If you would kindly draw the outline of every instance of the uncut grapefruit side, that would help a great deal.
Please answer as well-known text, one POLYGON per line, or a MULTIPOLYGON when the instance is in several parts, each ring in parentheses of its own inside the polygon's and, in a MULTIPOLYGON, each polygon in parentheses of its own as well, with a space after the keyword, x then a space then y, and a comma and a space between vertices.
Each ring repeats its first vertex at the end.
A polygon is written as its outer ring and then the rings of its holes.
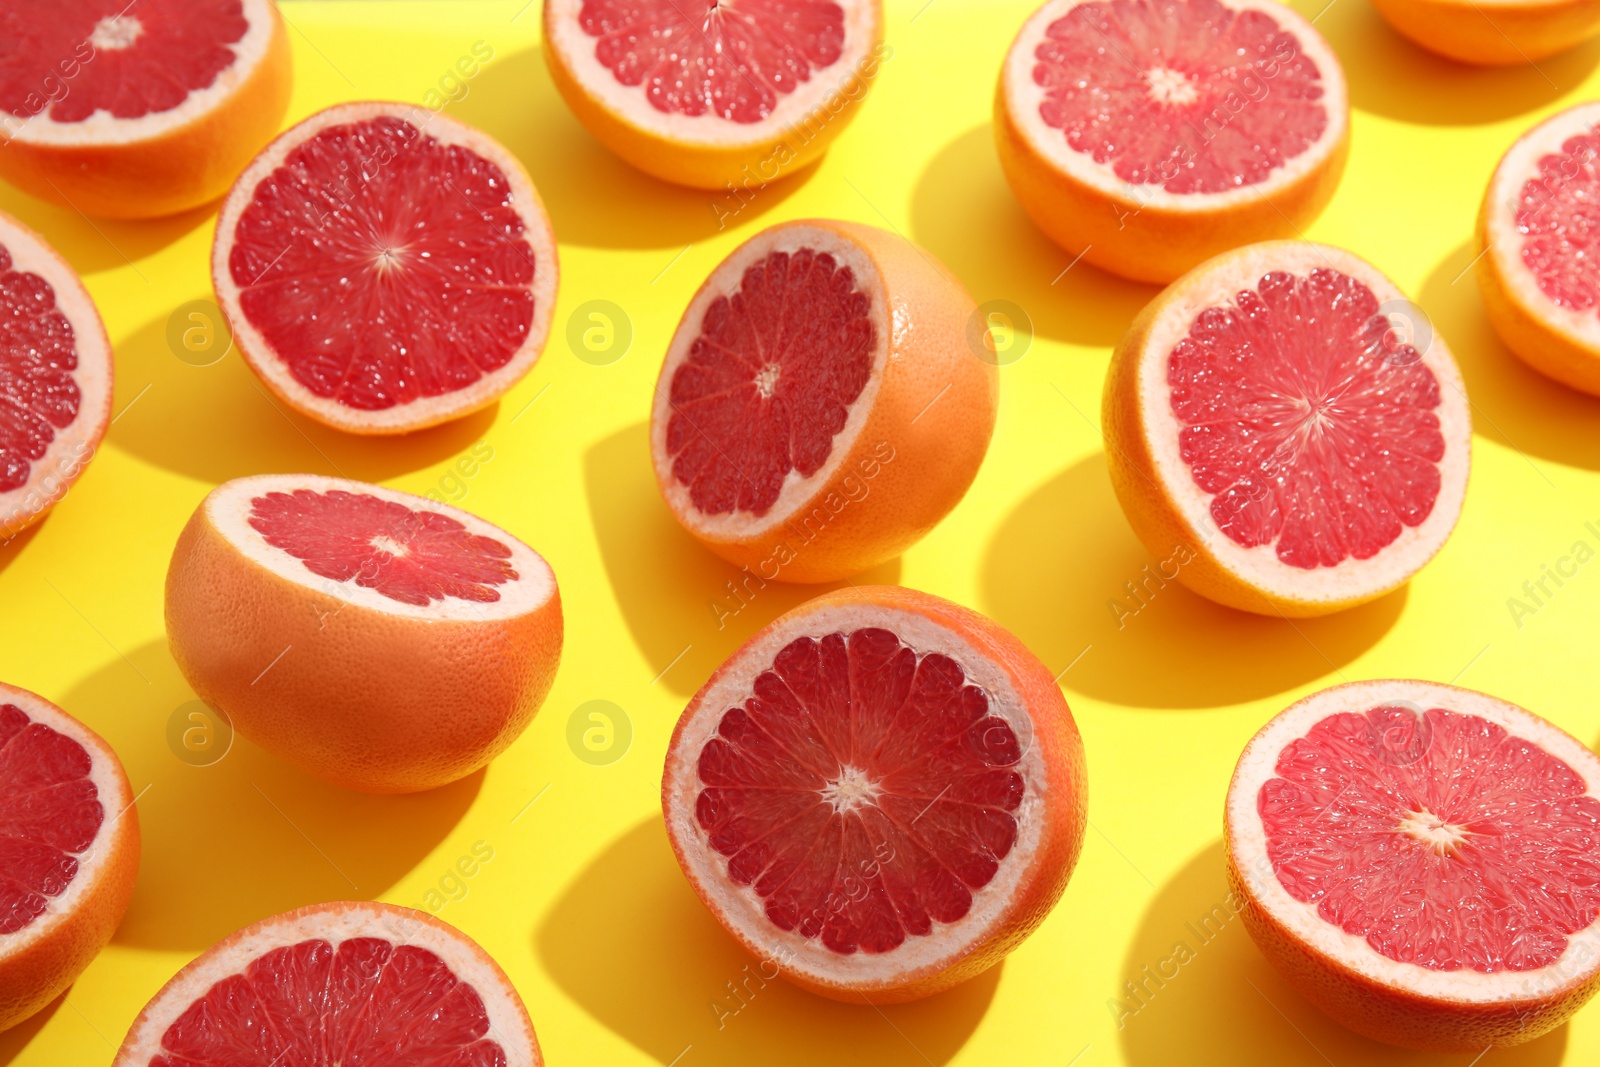
POLYGON ((1595 859, 1600 841, 1600 761, 1583 745, 1540 717, 1491 696, 1436 683, 1388 680, 1350 683, 1315 693, 1276 716, 1247 745, 1230 785, 1226 813, 1227 864, 1247 928, 1268 959, 1301 994, 1340 1023, 1373 1039, 1416 1049, 1470 1053, 1531 1041, 1568 1020, 1600 987, 1600 883, 1595 859))
POLYGON ((555 84, 581 123, 599 140, 628 163, 663 180, 698 188, 752 191, 800 169, 820 157, 856 113, 891 50, 882 44, 882 0, 722 0, 716 4, 673 0, 546 0, 544 7, 544 53, 555 84))
POLYGON ((421 911, 375 902, 330 902, 275 915, 229 935, 181 969, 145 1006, 124 1038, 112 1067, 278 1067, 289 1064, 411 1064, 443 1067, 540 1067, 543 1061, 530 1018, 510 979, 484 950, 459 930, 421 911))
POLYGON ((651 419, 651 448, 658 485, 671 511, 691 534, 724 558, 765 581, 824 582, 849 575, 894 557, 921 538, 961 500, 983 460, 994 426, 999 377, 976 306, 961 284, 920 249, 886 230, 835 220, 804 220, 772 226, 744 243, 715 269, 690 303, 671 342, 657 384, 651 419))
POLYGON ((1024 209, 1047 235, 1069 252, 1114 273, 1136 280, 1165 283, 1225 249, 1270 239, 1295 237, 1322 211, 1338 185, 1348 151, 1349 109, 1344 77, 1336 55, 1312 26, 1289 7, 1268 0, 1052 0, 1027 19, 1004 61, 995 100, 994 128, 1002 169, 1024 209))
POLYGON ((302 770, 347 788, 384 793, 420 791, 455 781, 485 765, 520 735, 552 687, 562 644, 562 612, 554 574, 538 554, 507 533, 464 511, 376 485, 311 475, 264 475, 231 480, 210 493, 181 533, 167 575, 165 617, 173 657, 198 696, 224 711, 241 733, 302 770))
POLYGON ((109 942, 131 901, 140 858, 140 835, 133 794, 117 755, 100 737, 58 707, 32 693, 0 683, 0 1026, 5 1031, 43 1008, 69 987, 109 942))
POLYGON ((1600 31, 1600 3, 1595 0, 1500 0, 1491 4, 1477 4, 1467 0, 1373 0, 1373 5, 1393 29, 1423 48, 1459 62, 1487 66, 1526 65, 1579 45, 1600 31))
POLYGON ((301 413, 342 431, 361 434, 403 434, 467 415, 496 401, 532 369, 547 341, 558 284, 557 246, 544 206, 520 162, 491 136, 447 116, 403 103, 359 102, 328 107, 280 135, 240 175, 219 211, 212 257, 212 282, 245 362, 280 399, 301 413))
POLYGON ((168 215, 203 205, 221 196, 248 161, 275 134, 288 106, 293 74, 286 27, 271 0, 59 0, 49 4, 8 4, 0 20, 0 177, 34 195, 89 214, 117 218, 143 218, 168 215))
POLYGON ((681 716, 669 746, 661 793, 668 836, 686 877, 712 913, 749 952, 776 965, 787 979, 820 995, 852 1002, 891 1003, 933 995, 988 969, 1025 941, 1059 900, 1080 851, 1087 818, 1084 752, 1073 718, 1049 671, 1011 634, 978 613, 913 589, 869 586, 838 591, 808 601, 758 632, 711 676, 681 716))
POLYGON ((1591 206, 1600 186, 1600 104, 1590 102, 1560 112, 1524 134, 1505 154, 1487 186, 1478 221, 1479 258, 1477 273, 1486 313, 1497 334, 1513 353, 1540 373, 1592 395, 1600 395, 1600 273, 1590 248, 1591 206))
POLYGON ((94 457, 110 421, 114 372, 111 346, 96 307, 74 270, 37 233, 0 211, 0 315, 7 326, 0 334, 0 545, 40 519, 63 498, 94 457))
POLYGON ((1470 419, 1465 390, 1453 358, 1422 312, 1373 266, 1342 248, 1288 240, 1248 246, 1214 258, 1173 283, 1140 312, 1113 353, 1103 395, 1102 418, 1112 485, 1135 533, 1157 559, 1177 558, 1177 580, 1203 596, 1245 611, 1293 617, 1327 614, 1377 598, 1405 583, 1439 551, 1455 526, 1464 499, 1470 463, 1470 419))

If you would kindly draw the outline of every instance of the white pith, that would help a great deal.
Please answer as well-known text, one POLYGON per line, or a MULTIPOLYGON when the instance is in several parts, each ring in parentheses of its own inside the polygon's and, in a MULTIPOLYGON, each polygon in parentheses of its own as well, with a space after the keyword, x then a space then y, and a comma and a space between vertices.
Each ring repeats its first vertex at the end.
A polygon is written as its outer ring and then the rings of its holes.
POLYGON ((142 23, 134 16, 113 15, 102 19, 95 26, 88 39, 88 43, 98 50, 102 49, 114 51, 126 49, 136 42, 144 31, 142 23))
POLYGON ((50 933, 71 915, 99 881, 110 857, 113 838, 124 819, 137 819, 130 812, 134 799, 123 771, 109 747, 86 727, 53 705, 28 691, 0 684, 0 704, 15 704, 33 721, 48 727, 78 742, 92 758, 89 777, 96 789, 104 815, 96 837, 87 849, 76 855, 78 870, 60 895, 48 898, 46 910, 27 926, 8 934, 0 934, 0 962, 21 952, 50 933))
POLYGON ((114 376, 111 345, 93 301, 72 268, 37 235, 4 213, 0 213, 0 242, 12 256, 12 270, 38 275, 51 285, 56 307, 72 325, 78 365, 72 376, 81 391, 77 417, 69 426, 57 430, 43 457, 30 463, 28 482, 15 490, 0 493, 0 544, 10 538, 27 519, 61 500, 92 457, 110 419, 114 376))
POLYGON ((648 79, 635 86, 625 86, 595 55, 600 38, 585 33, 577 18, 585 0, 548 0, 546 47, 555 49, 579 82, 611 114, 645 134, 687 144, 726 149, 764 145, 790 128, 816 128, 818 121, 828 121, 830 98, 842 92, 854 92, 851 83, 882 36, 878 0, 834 0, 844 13, 845 39, 839 59, 827 67, 811 71, 811 78, 787 94, 779 94, 772 112, 758 123, 741 123, 708 113, 696 117, 658 110, 646 98, 648 79))
POLYGON ((508 1067, 540 1067, 541 1055, 525 1009, 505 975, 476 944, 454 928, 413 911, 378 903, 352 902, 315 906, 269 918, 230 936, 178 972, 147 1005, 130 1030, 114 1062, 114 1067, 143 1067, 162 1053, 161 1039, 178 1017, 220 980, 243 972, 250 962, 269 951, 313 939, 324 939, 336 947, 348 939, 369 937, 423 948, 437 955, 457 978, 471 986, 482 1000, 490 1025, 483 1038, 497 1042, 504 1051, 508 1067))
POLYGON ((659 482, 677 514, 694 531, 713 540, 737 540, 760 536, 777 528, 796 513, 806 511, 813 498, 827 490, 870 416, 889 357, 894 323, 903 317, 898 311, 891 317, 885 285, 874 261, 857 243, 834 229, 796 221, 762 232, 739 247, 714 270, 690 303, 670 343, 655 391, 651 423, 652 454, 659 482), (786 475, 778 497, 763 517, 742 509, 720 514, 703 513, 695 506, 688 486, 673 475, 674 456, 667 451, 667 428, 674 411, 671 401, 672 380, 701 332, 703 316, 715 299, 738 292, 745 269, 775 252, 795 252, 804 248, 831 255, 839 265, 851 268, 857 289, 870 299, 869 317, 874 324, 876 337, 869 379, 850 409, 844 426, 833 438, 832 449, 822 467, 808 478, 792 468, 786 475))
POLYGON ((1232 861, 1253 897, 1302 944, 1389 988, 1456 1004, 1491 1004, 1541 998, 1581 984, 1600 967, 1600 922, 1572 935, 1563 956, 1549 966, 1534 971, 1483 973, 1470 969, 1440 971, 1389 959, 1372 949, 1362 936, 1349 934, 1321 918, 1314 903, 1302 903, 1291 896, 1278 879, 1267 856, 1265 831, 1256 806, 1261 786, 1276 775, 1276 761, 1283 748, 1327 716, 1342 712, 1363 712, 1385 704, 1402 703, 1425 709, 1437 708, 1483 717, 1561 760, 1586 782, 1588 795, 1600 797, 1600 762, 1587 748, 1555 726, 1522 709, 1482 694, 1436 683, 1406 680, 1354 682, 1324 690, 1295 704, 1268 723, 1245 747, 1228 792, 1227 821, 1232 861))
MULTIPOLYGON (((249 27, 241 40, 225 46, 236 55, 233 64, 218 73, 211 86, 191 92, 176 108, 133 118, 116 118, 108 111, 100 108, 81 122, 62 123, 52 120, 49 108, 23 121, 10 135, 22 142, 43 145, 118 145, 150 140, 187 125, 225 106, 253 75, 266 56, 278 19, 271 0, 240 0, 249 27)), ((49 9, 46 4, 37 9, 44 15, 49 9)), ((121 47, 132 47, 136 40, 121 47)), ((70 91, 71 79, 65 79, 70 91)))
POLYGON ((1441 403, 1435 409, 1446 450, 1438 466, 1442 482, 1432 510, 1419 526, 1404 526, 1395 540, 1366 561, 1348 557, 1333 567, 1299 568, 1280 561, 1274 543, 1245 548, 1222 532, 1208 510, 1214 497, 1196 485, 1191 469, 1180 454, 1179 435, 1182 425, 1172 411, 1167 358, 1203 309, 1232 303, 1237 292, 1255 288, 1264 274, 1277 269, 1303 277, 1318 268, 1332 268, 1368 286, 1379 303, 1405 298, 1399 289, 1373 266, 1340 248, 1295 241, 1263 243, 1220 256, 1175 282, 1159 299, 1170 300, 1147 333, 1138 356, 1137 383, 1143 428, 1158 484, 1174 502, 1193 546, 1204 544, 1220 565, 1245 583, 1278 597, 1309 603, 1341 601, 1382 592, 1407 580, 1437 552, 1452 531, 1464 501, 1470 463, 1470 414, 1464 383, 1444 339, 1436 333, 1421 360, 1437 379, 1441 403))
MULTIPOLYGON (((1006 108, 1022 137, 1034 153, 1078 181, 1133 208, 1159 209, 1165 212, 1203 214, 1270 196, 1324 165, 1343 141, 1348 125, 1348 97, 1343 72, 1335 54, 1310 23, 1288 7, 1273 0, 1222 0, 1231 10, 1263 12, 1295 38, 1320 73, 1327 123, 1319 139, 1257 183, 1220 192, 1170 193, 1160 183, 1134 184, 1119 178, 1110 163, 1097 163, 1091 154, 1071 149, 1063 130, 1047 125, 1039 112, 1047 91, 1033 80, 1037 47, 1046 39, 1049 26, 1079 5, 1104 0, 1051 0, 1036 11, 1023 26, 1008 52, 1003 70, 1003 91, 1006 108)), ((1259 102, 1260 106, 1272 106, 1270 95, 1259 102)))
POLYGON ((541 556, 509 533, 465 511, 418 496, 367 483, 315 475, 256 475, 230 481, 214 490, 201 505, 207 518, 232 545, 254 562, 283 579, 325 593, 348 604, 391 615, 432 620, 492 621, 525 615, 541 608, 557 590, 553 572, 541 556), (422 605, 407 604, 359 584, 355 579, 340 582, 315 574, 298 558, 268 543, 249 523, 254 498, 273 492, 292 493, 300 488, 325 493, 336 490, 375 497, 418 511, 441 513, 461 523, 473 534, 489 537, 508 547, 512 553, 510 563, 519 578, 491 587, 500 594, 497 601, 483 603, 448 597, 422 605))
MULTIPOLYGON (((963 958, 1007 920, 1022 879, 1040 845, 1044 828, 1046 774, 1043 758, 1032 742, 1034 729, 1027 707, 1006 673, 954 631, 913 612, 883 605, 825 605, 800 617, 782 620, 737 654, 739 669, 728 670, 686 710, 681 733, 668 758, 664 792, 669 833, 680 847, 686 875, 706 895, 718 901, 722 918, 741 939, 787 970, 819 983, 867 990, 890 987, 919 972, 936 972, 963 958), (1006 719, 1019 742, 1023 756, 1015 768, 1024 778, 1024 795, 1013 815, 1017 823, 1017 839, 988 884, 972 892, 971 911, 951 925, 935 922, 929 936, 910 935, 891 952, 839 954, 796 931, 783 931, 766 917, 763 900, 752 886, 739 886, 727 874, 727 859, 711 848, 695 814, 699 790, 698 759, 727 710, 748 700, 755 677, 770 666, 778 652, 795 639, 850 632, 863 627, 886 627, 919 655, 934 652, 948 655, 963 667, 967 682, 982 688, 988 699, 988 713, 1006 719)), ((867 803, 855 782, 855 804, 867 803)))
POLYGON ((549 335, 559 280, 557 247, 544 206, 520 162, 493 138, 450 117, 418 105, 390 102, 360 102, 333 106, 310 117, 273 140, 242 173, 230 191, 218 215, 212 258, 213 283, 239 348, 255 372, 297 408, 336 428, 381 432, 402 430, 468 413, 494 400, 527 374, 539 358, 549 335), (530 286, 535 308, 526 339, 505 366, 484 374, 465 388, 374 411, 359 410, 313 393, 297 380, 287 364, 241 311, 238 287, 227 264, 238 222, 258 187, 294 150, 326 127, 365 121, 387 115, 409 122, 427 136, 445 145, 459 145, 496 165, 508 181, 513 204, 524 222, 524 237, 533 251, 535 273, 530 286))
MULTIPOLYGON (((1487 194, 1486 215, 1488 254, 1511 299, 1522 306, 1532 317, 1582 349, 1600 353, 1600 308, 1579 311, 1557 305, 1539 286, 1538 281, 1522 260, 1523 235, 1518 232, 1516 220, 1522 187, 1528 180, 1539 176, 1539 159, 1548 154, 1565 155, 1561 146, 1569 137, 1590 133, 1600 121, 1600 102, 1588 102, 1558 113, 1524 134, 1506 153, 1494 172, 1487 194)), ((1600 159, 1590 164, 1600 167, 1600 159)))

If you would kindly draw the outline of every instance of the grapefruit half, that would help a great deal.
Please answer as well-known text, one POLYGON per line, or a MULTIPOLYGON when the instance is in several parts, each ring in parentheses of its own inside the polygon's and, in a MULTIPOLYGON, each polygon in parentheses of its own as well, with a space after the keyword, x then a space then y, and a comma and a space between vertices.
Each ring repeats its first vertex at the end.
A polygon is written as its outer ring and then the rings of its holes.
POLYGON ((562 645, 562 613, 555 578, 546 561, 514 537, 467 512, 380 486, 312 475, 264 475, 229 481, 209 494, 181 533, 167 574, 165 616, 173 656, 198 696, 226 712, 241 733, 303 770, 351 789, 391 793, 429 789, 463 777, 488 763, 520 735, 551 688, 562 645))
POLYGON ((58 0, 49 4, 7 3, 0 21, 0 176, 29 193, 92 215, 137 219, 176 213, 217 199, 278 127, 289 103, 292 69, 286 30, 272 0, 58 0))
POLYGON ((1218 256, 1170 285, 1139 314, 1114 352, 1105 385, 1102 417, 1112 484, 1135 532, 1157 558, 1177 557, 1179 582, 1220 603, 1267 615, 1316 616, 1372 600, 1402 585, 1438 552, 1456 524, 1464 498, 1470 461, 1470 421, 1466 393, 1452 355, 1419 310, 1375 267, 1343 249, 1290 240, 1249 246, 1218 256))
POLYGON ((556 85, 577 117, 601 142, 632 165, 659 178, 694 188, 755 190, 816 160, 855 114, 889 52, 883 44, 880 0, 548 0, 544 4, 544 53, 556 85))
POLYGON ((140 836, 134 797, 121 764, 113 750, 91 730, 49 702, 29 692, 0 683, 0 1032, 39 1011, 68 988, 109 942, 130 903, 140 858, 140 836))
POLYGON ((1028 18, 1005 60, 997 93, 994 125, 1002 167, 1022 206, 1046 234, 1076 256, 1127 278, 1164 283, 1228 248, 1269 239, 1294 237, 1318 215, 1337 187, 1347 155, 1349 111, 1344 75, 1333 51, 1310 24, 1289 8, 1272 0, 1051 0, 1028 18))
POLYGON ((125 1037, 112 1067, 288 1067, 292 1065, 416 1065, 420 1067, 539 1067, 543 1062, 529 1015, 508 977, 484 950, 458 930, 422 912, 377 902, 332 902, 276 915, 229 935, 179 971, 142 1010, 125 1037))
POLYGON ((6 326, 0 333, 0 545, 37 520, 63 498, 95 454, 111 418, 113 374, 112 349, 96 307, 74 270, 36 233, 0 211, 0 319, 6 326))
POLYGON ((1488 319, 1508 348, 1534 369, 1584 392, 1600 396, 1600 269, 1592 250, 1593 204, 1600 191, 1600 103, 1587 102, 1557 114, 1523 135, 1504 155, 1490 182, 1480 211, 1478 277, 1488 319))
POLYGON ((998 384, 996 366, 969 337, 978 309, 961 284, 927 254, 893 233, 835 220, 806 220, 776 225, 745 242, 715 269, 690 303, 671 342, 657 384, 650 427, 655 476, 668 505, 688 531, 721 556, 768 581, 821 582, 841 578, 893 557, 922 537, 959 502, 978 471, 993 431, 998 384))
POLYGON ((491 404, 530 371, 546 343, 558 282, 556 242, 542 203, 520 162, 490 136, 453 119, 410 104, 367 102, 338 105, 316 114, 276 138, 240 175, 220 210, 213 249, 212 280, 243 357, 274 393, 299 412, 343 431, 366 434, 400 434, 456 418, 491 404))
POLYGON ((1037 928, 1062 894, 1081 847, 1087 819, 1084 749, 1070 711, 1047 669, 1012 635, 981 615, 934 596, 904 588, 867 586, 827 594, 801 605, 759 632, 714 673, 686 708, 672 736, 662 786, 667 835, 688 880, 714 915, 746 948, 801 986, 835 999, 884 1003, 931 996, 996 964, 1037 928))
POLYGON ((1371 681, 1335 686, 1298 702, 1268 723, 1245 748, 1231 782, 1226 809, 1227 863, 1247 928, 1266 956, 1298 991, 1343 1025, 1375 1039, 1412 1048, 1473 1053, 1532 1040, 1566 1021, 1600 986, 1600 763, 1580 742, 1534 714, 1484 694, 1427 681, 1371 681))
POLYGON ((1600 32, 1600 3, 1595 0, 1499 0, 1481 5, 1470 0, 1373 0, 1373 5, 1394 29, 1424 49, 1457 61, 1486 66, 1527 65, 1580 44, 1600 32))

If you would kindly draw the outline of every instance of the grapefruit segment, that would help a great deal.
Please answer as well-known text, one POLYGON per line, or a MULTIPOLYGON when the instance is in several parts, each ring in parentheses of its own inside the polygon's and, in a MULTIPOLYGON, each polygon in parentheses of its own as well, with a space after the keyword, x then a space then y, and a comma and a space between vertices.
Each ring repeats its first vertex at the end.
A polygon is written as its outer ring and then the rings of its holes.
POLYGON ((0 176, 28 192, 88 213, 120 218, 140 218, 177 213, 216 199, 278 127, 290 99, 291 63, 285 27, 271 0, 67 0, 53 5, 10 5, 0 16, 0 133, 0 176))
POLYGON ((139 862, 139 831, 132 793, 117 755, 94 733, 60 709, 32 693, 0 684, 0 1030, 8 1029, 41 1009, 68 987, 107 944, 128 907, 139 862))
POLYGON ((547 0, 545 7, 545 54, 556 84, 579 119, 601 141, 635 167, 668 181, 702 188, 759 187, 818 158, 854 114, 877 72, 883 15, 878 0, 622 0, 547 0))
POLYGON ((309 475, 273 475, 234 480, 210 494, 180 536, 167 579, 166 620, 173 656, 198 695, 226 712, 241 733, 308 772, 347 787, 377 792, 407 792, 437 787, 477 770, 515 740, 531 719, 552 685, 562 642, 561 606, 553 572, 539 555, 511 535, 466 512, 375 485, 309 475))
POLYGON ((1343 75, 1336 56, 1308 22, 1271 0, 1050 0, 1025 22, 1005 61, 996 98, 996 137, 1005 174, 1026 211, 1052 240, 1097 266, 1137 280, 1167 282, 1209 257, 1242 243, 1294 236, 1318 214, 1331 196, 1342 172, 1348 139, 1348 106, 1343 75))
POLYGON ((277 1067, 289 1064, 413 1064, 419 1067, 537 1067, 543 1062, 531 1022, 509 978, 481 948, 456 929, 421 912, 380 903, 333 902, 273 916, 227 937, 181 970, 145 1007, 124 1039, 113 1067, 277 1067))
POLYGON ((996 371, 968 346, 967 329, 977 307, 959 283, 906 240, 870 227, 826 219, 777 225, 744 243, 714 271, 691 302, 670 344, 656 390, 650 431, 656 476, 666 502, 687 530, 719 554, 768 580, 815 582, 840 578, 892 557, 920 538, 961 499, 986 451, 995 418, 996 371))
POLYGON ((1181 545, 1194 557, 1177 575, 1190 588, 1221 603, 1265 614, 1316 615, 1348 607, 1382 595, 1408 580, 1444 543, 1459 516, 1469 467, 1470 420, 1460 375, 1443 340, 1431 334, 1421 313, 1375 268, 1344 250, 1301 242, 1273 242, 1244 248, 1215 258, 1174 283, 1141 312, 1115 351, 1105 387, 1103 415, 1113 485, 1136 534, 1163 559, 1181 545))
POLYGON ((1600 985, 1600 865, 1600 759, 1554 726, 1517 707, 1477 693, 1423 681, 1349 683, 1310 696, 1272 720, 1247 746, 1230 785, 1227 812, 1229 874, 1245 902, 1246 927, 1291 984, 1342 1024, 1373 1038, 1414 1048, 1466 1052, 1530 1041, 1565 1021, 1600 985))
POLYGON ((669 748, 662 793, 668 833, 686 876, 710 909, 752 953, 782 962, 785 976, 825 996, 888 1002, 930 995, 983 971, 1022 942, 1059 897, 1076 860, 1086 822, 1082 741, 1049 672, 1010 635, 981 616, 927 594, 891 587, 862 587, 809 600, 756 635, 715 673, 684 711, 669 748))
POLYGON ((402 104, 357 103, 326 109, 278 137, 241 175, 220 212, 213 254, 213 282, 246 361, 287 404, 329 425, 355 433, 403 433, 458 417, 490 404, 530 371, 547 339, 557 284, 557 249, 544 208, 519 161, 486 135, 447 117, 402 104))

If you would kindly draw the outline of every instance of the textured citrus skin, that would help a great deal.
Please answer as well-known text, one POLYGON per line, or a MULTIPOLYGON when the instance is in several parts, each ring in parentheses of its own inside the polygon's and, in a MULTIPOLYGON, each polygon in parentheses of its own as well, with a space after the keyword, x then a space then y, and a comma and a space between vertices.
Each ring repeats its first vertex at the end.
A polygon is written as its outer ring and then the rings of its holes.
POLYGON ((152 138, 116 144, 54 145, 12 139, 0 148, 0 177, 33 195, 96 216, 127 219, 159 217, 201 206, 220 197, 247 163, 276 132, 288 107, 292 83, 291 52, 283 19, 273 7, 274 27, 267 51, 253 72, 214 109, 152 138))
MULTIPOLYGON (((1039 786, 1045 829, 1011 900, 988 934, 962 958, 942 968, 929 966, 903 974, 894 984, 865 986, 818 981, 785 966, 783 977, 817 994, 853 1003, 899 1003, 934 995, 984 972, 1014 950, 1041 924, 1062 895, 1080 853, 1087 824, 1087 782, 1083 744, 1072 714, 1048 669, 1015 636, 986 617, 960 605, 920 591, 896 586, 864 586, 841 589, 809 600, 770 625, 767 630, 829 606, 860 607, 862 625, 872 625, 872 608, 880 606, 918 614, 962 636, 978 653, 1003 669, 1032 715, 1035 745, 1039 746, 1047 779, 1039 786)), ((702 884, 685 861, 685 852, 704 848, 698 840, 682 840, 676 832, 668 800, 681 783, 697 779, 699 753, 684 752, 681 743, 686 724, 697 717, 722 715, 726 708, 705 702, 705 696, 724 675, 745 676, 750 682, 771 663, 745 661, 746 650, 762 636, 759 632, 718 668, 687 706, 669 744, 662 793, 668 836, 681 868, 704 904, 747 950, 763 960, 772 956, 771 948, 746 939, 725 917, 715 887, 702 884)))
POLYGON ((111 1067, 147 1067, 132 1051, 141 1042, 157 1047, 160 1035, 148 1034, 152 1018, 164 997, 192 972, 215 973, 216 981, 242 970, 250 961, 242 958, 230 958, 235 945, 259 931, 325 917, 325 936, 340 937, 340 914, 354 907, 379 910, 393 915, 398 938, 407 927, 430 926, 472 953, 477 964, 511 992, 509 999, 518 1012, 519 1034, 490 1033, 490 1038, 509 1044, 514 1041, 531 1049, 533 1067, 540 1067, 543 1061, 532 1023, 510 980, 492 957, 461 931, 425 912, 380 902, 349 902, 335 901, 304 907, 267 918, 234 932, 212 946, 177 972, 147 1004, 132 1024, 111 1067))
MULTIPOLYGON (((894 321, 876 323, 889 345, 881 383, 870 413, 831 482, 819 482, 812 496, 796 507, 790 519, 764 535, 725 540, 700 533, 679 513, 684 526, 716 554, 769 580, 814 583, 838 580, 895 557, 923 537, 959 503, 978 472, 993 432, 998 398, 998 373, 995 364, 976 355, 967 335, 978 308, 961 283, 903 237, 873 227, 836 220, 807 219, 802 224, 830 230, 854 244, 874 263, 885 287, 885 305, 894 321), (835 510, 825 507, 829 497, 840 498, 839 480, 872 464, 879 472, 865 480, 867 495, 835 510), (819 508, 828 520, 806 524, 819 508)), ((663 489, 673 481, 671 456, 653 456, 658 483, 663 489)), ((671 387, 665 366, 657 391, 671 387)), ((684 319, 678 330, 697 328, 684 319)))
POLYGON ((1002 170, 1024 210, 1053 241, 1092 264, 1129 279, 1165 284, 1218 253, 1246 244, 1296 236, 1320 214, 1338 186, 1348 154, 1348 122, 1334 150, 1325 161, 1267 197, 1257 197, 1208 212, 1180 212, 1131 197, 1114 196, 1083 183, 1039 154, 1021 134, 1008 108, 1003 74, 996 95, 993 124, 1002 170))
MULTIPOLYGON (((0 703, 16 703, 33 718, 40 704, 79 727, 76 731, 63 730, 88 749, 93 759, 113 770, 117 786, 115 795, 99 795, 105 821, 93 849, 108 849, 106 861, 91 873, 80 868, 79 877, 93 877, 93 882, 71 911, 48 910, 32 925, 8 939, 15 947, 0 942, 0 1031, 9 1029, 40 1010, 67 989, 110 941, 128 908, 134 889, 140 858, 140 831, 134 797, 119 758, 103 740, 65 712, 32 693, 0 683, 0 703)), ((60 725, 45 715, 40 721, 60 730, 60 725)))
MULTIPOLYGON (((610 106, 581 81, 561 49, 553 45, 554 4, 544 4, 544 54, 554 82, 577 119, 604 145, 631 165, 662 180, 689 187, 713 190, 759 187, 776 178, 794 173, 819 158, 850 121, 867 96, 873 77, 872 73, 857 73, 860 92, 841 93, 826 103, 826 119, 808 122, 803 132, 794 128, 774 128, 761 141, 723 147, 691 143, 675 138, 664 130, 645 127, 610 106)), ((880 1, 876 7, 874 47, 882 41, 883 16, 880 1)))
POLYGON ((1533 0, 1480 6, 1467 0, 1373 0, 1373 5, 1395 30, 1427 50, 1464 63, 1495 66, 1527 64, 1568 49, 1600 33, 1600 3, 1595 0, 1533 0))
POLYGON ((521 734, 550 690, 560 657, 564 630, 559 593, 528 614, 497 620, 428 620, 385 614, 286 580, 247 557, 219 531, 202 503, 180 535, 166 579, 165 619, 172 655, 198 696, 226 712, 239 731, 261 746, 313 775, 347 788, 376 793, 404 793, 436 788, 483 767, 521 734))
POLYGON ((1230 887, 1240 902, 1244 925, 1266 958, 1302 996, 1342 1025, 1374 1040, 1423 1051, 1481 1053, 1487 1048, 1520 1044, 1538 1038, 1562 1024, 1600 990, 1600 967, 1591 963, 1586 974, 1577 974, 1571 983, 1546 997, 1489 1004, 1444 1001, 1374 981, 1300 940, 1262 906, 1239 871, 1239 864, 1250 860, 1239 855, 1233 826, 1225 807, 1226 866, 1230 887))

